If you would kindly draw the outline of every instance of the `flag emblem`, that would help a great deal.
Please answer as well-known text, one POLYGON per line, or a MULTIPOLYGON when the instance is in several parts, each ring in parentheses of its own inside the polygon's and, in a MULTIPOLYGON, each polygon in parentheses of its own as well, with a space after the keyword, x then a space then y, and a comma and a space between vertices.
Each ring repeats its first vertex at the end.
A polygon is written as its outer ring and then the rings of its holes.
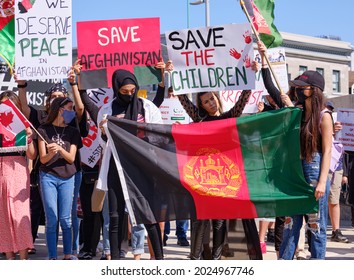
POLYGON ((196 156, 192 156, 183 169, 184 179, 187 184, 192 187, 191 189, 201 195, 207 196, 230 197, 236 197, 242 183, 242 178, 239 167, 228 157, 217 149, 209 148, 202 148, 196 152, 196 156))

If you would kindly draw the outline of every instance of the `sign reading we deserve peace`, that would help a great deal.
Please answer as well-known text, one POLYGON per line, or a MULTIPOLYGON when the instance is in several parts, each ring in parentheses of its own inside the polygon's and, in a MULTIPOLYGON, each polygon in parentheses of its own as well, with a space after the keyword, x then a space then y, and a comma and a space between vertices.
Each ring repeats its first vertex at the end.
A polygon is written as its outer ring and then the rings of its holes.
POLYGON ((66 78, 72 63, 72 0, 57 0, 27 1, 25 4, 21 1, 17 0, 15 6, 16 6, 15 17, 15 62, 16 72, 19 78, 28 80, 41 79, 57 79, 66 78))
POLYGON ((107 69, 107 76, 108 86, 111 87, 111 78, 114 71, 119 68, 128 70, 134 73, 134 66, 155 66, 162 56, 160 44, 160 25, 159 18, 139 18, 135 19, 130 19, 108 20, 80 22, 77 23, 78 56, 81 60, 84 71, 88 70, 107 69))
POLYGON ((251 28, 249 24, 229 24, 229 25, 180 30, 166 33, 166 38, 169 57, 173 62, 174 68, 171 74, 173 90, 175 94, 193 93, 203 91, 215 91, 237 89, 255 89, 255 74, 250 67, 253 60, 253 45, 251 28))

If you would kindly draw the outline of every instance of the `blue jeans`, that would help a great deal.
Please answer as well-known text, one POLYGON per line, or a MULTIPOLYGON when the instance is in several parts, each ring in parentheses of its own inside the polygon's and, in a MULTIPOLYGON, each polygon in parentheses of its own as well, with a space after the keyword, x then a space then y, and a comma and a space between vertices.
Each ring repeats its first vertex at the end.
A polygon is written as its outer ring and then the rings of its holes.
POLYGON ((57 177, 48 173, 41 172, 40 173, 41 190, 46 221, 46 239, 48 250, 48 255, 49 259, 57 259, 57 241, 58 237, 57 226, 59 221, 62 230, 63 246, 63 253, 67 255, 71 254, 72 246, 71 212, 73 203, 74 183, 74 175, 67 179, 57 177))
POLYGON ((189 225, 189 220, 176 220, 176 235, 178 239, 182 238, 186 238, 187 237, 186 235, 189 225))
POLYGON ((103 250, 105 254, 110 254, 109 232, 109 216, 108 197, 108 193, 106 193, 104 200, 102 211, 103 223, 102 232, 102 236, 103 250))
MULTIPOLYGON (((145 233, 145 229, 144 224, 137 224, 136 226, 132 226, 131 229, 131 240, 132 254, 135 255, 143 254, 144 252, 145 233)), ((130 220, 131 224, 133 223, 130 220)))
MULTIPOLYGON (((326 236, 328 207, 328 197, 330 186, 329 180, 327 180, 325 194, 319 201, 319 212, 315 214, 311 214, 305 215, 309 218, 307 228, 312 236, 308 236, 310 241, 309 245, 311 253, 311 259, 325 259, 327 235, 326 236), (317 227, 313 227, 315 223, 317 227)), ((295 215, 290 218, 286 217, 283 234, 283 240, 280 249, 280 259, 292 260, 294 256, 299 238, 300 231, 303 221, 303 215, 295 215)), ((320 173, 320 167, 322 158, 322 154, 316 153, 312 162, 308 163, 303 159, 302 163, 304 175, 307 182, 315 186, 319 179, 320 173)))
POLYGON ((82 178, 82 173, 83 172, 79 171, 74 175, 74 193, 73 197, 72 214, 71 213, 72 221, 72 231, 73 237, 72 250, 72 254, 76 255, 78 250, 79 244, 79 219, 77 215, 77 211, 78 199, 80 189, 82 178))

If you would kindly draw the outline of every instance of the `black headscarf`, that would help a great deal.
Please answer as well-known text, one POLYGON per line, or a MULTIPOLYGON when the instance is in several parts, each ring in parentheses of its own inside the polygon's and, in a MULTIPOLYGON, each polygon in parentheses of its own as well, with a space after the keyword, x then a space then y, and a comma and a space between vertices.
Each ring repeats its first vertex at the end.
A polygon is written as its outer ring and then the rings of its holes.
POLYGON ((139 104, 137 95, 139 90, 139 86, 135 75, 128 71, 122 69, 118 69, 113 73, 112 78, 112 86, 114 94, 116 98, 114 102, 118 103, 121 108, 122 106, 125 110, 125 119, 137 121, 139 110, 139 104), (135 85, 135 92, 130 102, 128 103, 122 98, 122 94, 118 91, 121 87, 128 84, 132 84, 135 85))

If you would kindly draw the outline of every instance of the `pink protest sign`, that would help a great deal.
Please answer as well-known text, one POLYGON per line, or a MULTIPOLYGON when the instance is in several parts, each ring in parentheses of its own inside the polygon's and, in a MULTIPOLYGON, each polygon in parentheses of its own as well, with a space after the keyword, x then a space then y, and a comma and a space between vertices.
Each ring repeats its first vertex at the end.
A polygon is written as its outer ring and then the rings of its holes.
POLYGON ((125 69, 134 73, 134 66, 153 66, 159 61, 161 56, 160 37, 160 27, 159 18, 137 18, 135 19, 124 19, 95 21, 77 22, 77 29, 78 56, 81 60, 83 71, 88 70, 107 69, 107 76, 108 86, 111 87, 111 79, 113 72, 117 69, 125 69))

